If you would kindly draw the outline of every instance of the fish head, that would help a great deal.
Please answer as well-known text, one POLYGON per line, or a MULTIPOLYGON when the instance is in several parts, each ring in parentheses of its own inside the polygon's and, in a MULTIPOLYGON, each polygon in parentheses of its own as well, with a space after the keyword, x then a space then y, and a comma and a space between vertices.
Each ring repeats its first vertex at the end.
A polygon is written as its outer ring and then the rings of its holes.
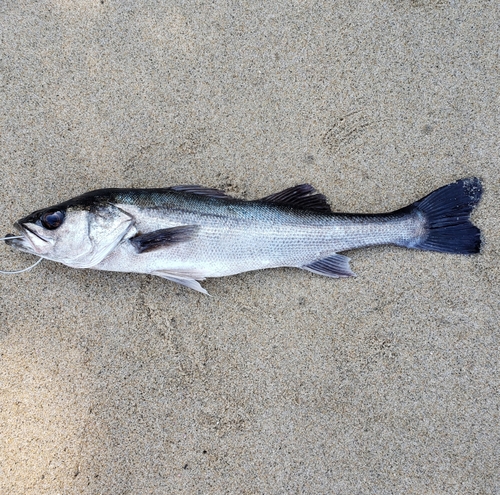
POLYGON ((87 202, 70 201, 36 211, 17 221, 14 225, 17 229, 21 238, 9 239, 6 243, 19 250, 68 265, 77 268, 89 268, 101 262, 121 241, 132 227, 134 222, 133 217, 112 204, 99 202, 87 202))

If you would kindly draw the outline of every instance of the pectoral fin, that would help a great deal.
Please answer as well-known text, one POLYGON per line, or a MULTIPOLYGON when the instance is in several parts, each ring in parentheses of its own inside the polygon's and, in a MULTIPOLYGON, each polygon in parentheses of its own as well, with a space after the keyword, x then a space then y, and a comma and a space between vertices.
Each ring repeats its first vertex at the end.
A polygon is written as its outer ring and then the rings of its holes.
POLYGON ((140 234, 130 239, 130 241, 135 247, 139 254, 171 246, 178 243, 187 242, 194 238, 199 229, 199 225, 186 225, 184 226, 180 226, 158 230, 144 234, 140 234))
POLYGON ((336 254, 329 257, 314 261, 314 262, 307 265, 301 266, 301 268, 317 274, 334 278, 355 276, 349 265, 350 258, 338 254, 336 254))
MULTIPOLYGON (((164 271, 160 270, 158 271, 152 272, 152 274, 166 279, 187 287, 207 295, 210 294, 200 285, 198 281, 193 278, 190 278, 188 274, 164 271)), ((199 278, 199 280, 204 280, 204 278, 199 278)), ((196 276, 195 274, 192 275, 196 276)))

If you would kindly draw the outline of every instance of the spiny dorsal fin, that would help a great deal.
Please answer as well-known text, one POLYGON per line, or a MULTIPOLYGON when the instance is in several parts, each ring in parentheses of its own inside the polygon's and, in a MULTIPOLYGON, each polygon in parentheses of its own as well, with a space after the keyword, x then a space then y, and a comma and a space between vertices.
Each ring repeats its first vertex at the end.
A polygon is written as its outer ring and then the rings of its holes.
POLYGON ((168 188, 177 192, 182 192, 186 193, 212 197, 219 199, 234 199, 229 195, 223 191, 218 189, 210 188, 198 185, 179 185, 168 188))
POLYGON ((195 236, 199 229, 199 225, 185 225, 164 229, 162 229, 143 234, 139 234, 129 240, 135 247, 139 254, 171 246, 178 243, 190 241, 195 236))
POLYGON ((263 202, 289 206, 304 209, 327 213, 332 213, 325 196, 321 194, 313 194, 317 191, 309 184, 301 184, 270 195, 263 198, 257 201, 263 202))

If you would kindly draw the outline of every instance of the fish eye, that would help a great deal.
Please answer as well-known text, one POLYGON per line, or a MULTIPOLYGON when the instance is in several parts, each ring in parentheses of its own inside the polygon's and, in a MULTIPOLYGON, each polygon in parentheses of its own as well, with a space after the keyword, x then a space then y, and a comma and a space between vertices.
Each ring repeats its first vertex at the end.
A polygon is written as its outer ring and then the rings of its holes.
POLYGON ((41 221, 43 226, 47 229, 52 230, 58 228, 63 222, 66 214, 62 211, 50 211, 44 213, 41 217, 41 221))

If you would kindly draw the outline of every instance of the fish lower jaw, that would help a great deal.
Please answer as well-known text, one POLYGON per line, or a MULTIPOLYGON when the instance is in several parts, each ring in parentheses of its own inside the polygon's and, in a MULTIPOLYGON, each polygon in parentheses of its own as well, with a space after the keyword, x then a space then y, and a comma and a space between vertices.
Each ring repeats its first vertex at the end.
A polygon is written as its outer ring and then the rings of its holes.
MULTIPOLYGON (((4 241, 8 246, 20 251, 31 254, 39 255, 34 249, 31 243, 24 237, 20 239, 19 238, 9 239, 4 241)), ((15 234, 9 234, 5 237, 13 237, 15 234)))

